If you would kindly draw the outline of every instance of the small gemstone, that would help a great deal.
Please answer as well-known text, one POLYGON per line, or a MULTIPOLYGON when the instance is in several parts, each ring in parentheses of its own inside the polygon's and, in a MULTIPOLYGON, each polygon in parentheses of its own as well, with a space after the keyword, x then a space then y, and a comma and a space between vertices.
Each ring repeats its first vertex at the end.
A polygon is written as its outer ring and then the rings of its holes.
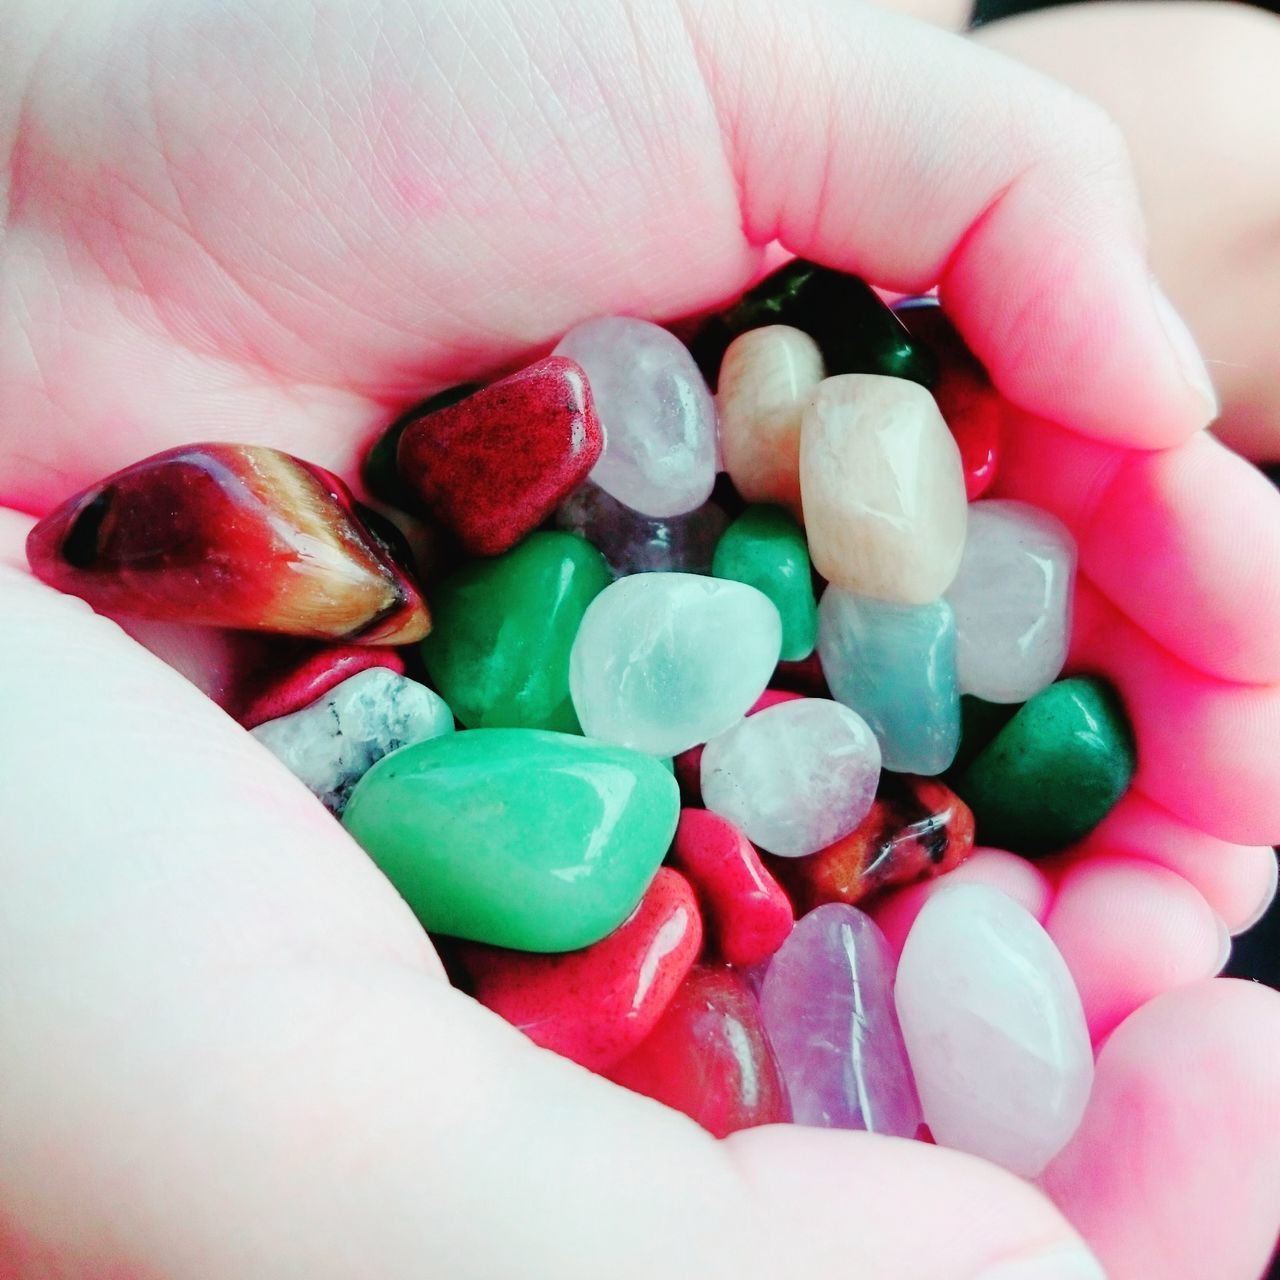
POLYGON ((408 427, 423 416, 456 403, 481 389, 477 384, 463 384, 446 389, 404 412, 380 434, 367 451, 361 466, 361 479, 367 493, 377 500, 409 512, 418 505, 413 492, 405 483, 398 470, 397 457, 400 438, 408 427))
POLYGON ((404 660, 396 649, 383 646, 330 646, 308 655, 285 672, 274 675, 257 687, 243 704, 237 718, 245 728, 251 729, 264 722, 285 716, 312 704, 336 686, 362 671, 376 667, 384 667, 401 676, 404 672, 404 660))

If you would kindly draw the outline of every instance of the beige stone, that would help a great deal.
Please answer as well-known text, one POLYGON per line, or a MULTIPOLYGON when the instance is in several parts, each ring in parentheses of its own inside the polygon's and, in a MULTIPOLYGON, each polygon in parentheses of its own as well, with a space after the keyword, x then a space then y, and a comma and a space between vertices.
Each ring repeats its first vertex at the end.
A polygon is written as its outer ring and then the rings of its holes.
POLYGON ((858 594, 908 604, 924 604, 941 597, 957 573, 965 541, 967 509, 962 463, 955 443, 930 392, 912 382, 878 375, 844 374, 822 381, 803 417, 800 452, 800 479, 805 523, 811 557, 817 570, 830 582, 858 594))

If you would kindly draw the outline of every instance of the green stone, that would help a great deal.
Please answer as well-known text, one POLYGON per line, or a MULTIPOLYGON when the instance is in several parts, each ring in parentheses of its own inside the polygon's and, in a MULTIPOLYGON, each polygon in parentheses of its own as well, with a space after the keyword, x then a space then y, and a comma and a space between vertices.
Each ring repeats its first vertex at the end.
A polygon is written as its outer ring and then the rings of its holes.
POLYGON ((781 660, 794 662, 810 656, 815 646, 818 622, 807 543, 800 525, 785 509, 770 505, 751 505, 729 526, 716 546, 712 566, 713 576, 738 581, 757 588, 776 605, 782 620, 781 660))
POLYGON ((1082 838, 1100 822, 1128 789, 1137 763, 1132 727, 1118 698, 1109 685, 1095 677, 1075 677, 1056 682, 1026 702, 954 784, 956 790, 975 812, 977 842, 1028 855, 1052 853, 1082 838))
POLYGON ((763 279, 731 307, 708 322, 691 344, 692 352, 713 387, 721 359, 731 340, 742 332, 772 324, 786 324, 809 333, 822 350, 827 374, 868 373, 905 378, 930 388, 937 379, 937 363, 931 352, 912 336, 899 319, 867 283, 856 276, 827 268, 803 259, 794 259, 763 279))
POLYGON ((342 820, 429 931, 526 951, 557 952, 585 947, 611 933, 637 905, 668 850, 679 816, 679 792, 674 778, 658 761, 634 751, 568 735, 532 729, 484 729, 462 732, 402 748, 377 762, 355 787, 342 820))
POLYGON ((501 557, 471 562, 439 583, 430 595, 435 626, 420 648, 431 679, 460 722, 468 728, 522 727, 581 732, 569 693, 569 654, 587 605, 613 580, 602 554, 584 540, 564 532, 536 532, 501 557))
POLYGON ((361 478, 366 491, 374 498, 409 512, 417 510, 422 505, 400 476, 397 465, 397 452, 400 439, 407 427, 427 414, 458 402, 479 389, 475 384, 462 384, 444 390, 408 410, 388 426, 368 450, 361 465, 361 478))
POLYGON ((956 757, 944 776, 951 778, 959 776, 978 756, 1017 712, 1020 703, 994 703, 966 694, 960 698, 961 720, 961 738, 956 757))

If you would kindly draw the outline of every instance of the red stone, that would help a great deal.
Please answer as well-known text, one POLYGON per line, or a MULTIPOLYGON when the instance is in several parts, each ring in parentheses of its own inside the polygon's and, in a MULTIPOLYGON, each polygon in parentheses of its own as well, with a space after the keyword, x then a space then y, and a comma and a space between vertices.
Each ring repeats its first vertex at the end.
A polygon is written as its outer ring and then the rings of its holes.
POLYGON ((798 916, 826 903, 839 902, 855 905, 881 890, 935 877, 957 866, 973 849, 974 823, 972 812, 957 795, 937 779, 885 773, 871 811, 854 832, 811 856, 795 859, 768 857, 765 863, 789 894, 798 916))
MULTIPOLYGON (((701 795, 700 772, 704 744, 698 744, 675 756, 673 761, 674 771, 685 803, 691 806, 701 806, 701 795)), ((749 716, 782 702, 793 700, 804 695, 782 689, 767 688, 747 712, 749 716)))
POLYGON ((793 927, 794 917, 789 898, 764 866, 753 844, 727 819, 703 809, 683 809, 671 853, 672 862, 687 875, 697 892, 709 923, 714 926, 716 944, 723 959, 732 965, 745 968, 766 960, 779 948, 793 927))
POLYGON ((525 1032, 536 1043, 599 1072, 625 1056, 654 1028, 698 955, 702 939, 702 924, 694 891, 687 880, 673 869, 660 868, 636 911, 608 937, 580 951, 562 954, 534 954, 475 944, 460 947, 460 958, 476 999, 525 1032))
POLYGON ((400 475, 419 500, 474 554, 489 556, 508 550, 545 520, 564 497, 584 480, 602 452, 603 437, 585 374, 573 360, 552 355, 447 407, 436 409, 409 425, 400 438, 397 457, 400 475))
POLYGON ((745 1128, 790 1120, 790 1110, 778 1068, 763 1028, 754 995, 739 974, 726 967, 694 966, 652 1033, 629 1055, 604 1074, 613 1081, 686 1114, 718 1138, 745 1128))
POLYGON ((227 444, 196 444, 162 452, 112 475, 67 501, 33 528, 27 542, 27 556, 36 577, 104 611, 160 620, 376 644, 408 644, 426 636, 431 621, 417 589, 355 514, 351 494, 337 476, 271 448, 227 444))
POLYGON ((399 674, 404 674, 405 662, 395 649, 385 647, 335 646, 311 653, 284 673, 276 675, 260 686, 241 709, 238 720, 247 729, 292 713, 309 705, 355 674, 374 667, 385 667, 399 674))
POLYGON ((779 690, 792 691, 801 696, 831 698, 831 693, 816 650, 810 656, 797 661, 778 663, 772 682, 779 690))

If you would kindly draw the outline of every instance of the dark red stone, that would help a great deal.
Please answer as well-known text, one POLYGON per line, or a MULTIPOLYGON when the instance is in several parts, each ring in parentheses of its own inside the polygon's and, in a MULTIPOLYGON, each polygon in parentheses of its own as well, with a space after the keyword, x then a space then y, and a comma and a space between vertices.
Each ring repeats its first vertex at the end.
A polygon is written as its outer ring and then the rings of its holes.
POLYGON ((636 911, 608 937, 580 951, 561 954, 535 954, 470 943, 459 950, 475 998, 524 1032, 533 1041, 598 1072, 625 1056, 654 1028, 696 959, 702 942, 702 923, 694 891, 684 876, 668 868, 660 868, 636 911))
MULTIPOLYGON (((700 773, 704 744, 699 744, 676 755, 673 762, 675 775, 685 803, 691 806, 701 806, 700 773)), ((749 716, 782 702, 793 700, 804 695, 787 690, 767 688, 747 712, 749 716)))
POLYGON ((788 662, 784 661, 778 663, 772 682, 779 689, 794 692, 802 696, 830 698, 831 694, 816 651, 802 660, 788 662))
POLYGON ((852 833, 813 855, 801 858, 766 857, 766 865, 787 891, 798 916, 830 901, 855 905, 881 890, 939 876, 959 864, 973 849, 974 821, 971 810, 955 793, 936 779, 884 772, 879 792, 868 816, 852 833))
POLYGON ((584 480, 602 452, 603 437, 584 372, 573 360, 553 355, 446 407, 434 410, 407 426, 400 438, 397 457, 400 475, 419 500, 474 554, 492 556, 511 548, 546 519, 562 499, 584 480))
POLYGON ((735 966, 746 968, 766 960, 781 946, 795 922, 791 904, 784 891, 764 866, 754 846, 729 820, 703 809, 683 809, 670 856, 673 864, 686 874, 697 892, 722 959, 735 966))
POLYGON ((192 444, 160 453, 122 470, 68 500, 31 530, 26 553, 36 577, 107 612, 171 621, 375 644, 408 644, 426 636, 430 618, 417 589, 354 513, 351 493, 335 475, 271 448, 230 444, 192 444))
POLYGON ((767 1040, 754 996, 741 975, 726 967, 694 966, 662 1018, 638 1048, 605 1073, 610 1080, 685 1113, 718 1138, 745 1128, 790 1120, 790 1108, 773 1053, 767 1040))
POLYGON ((362 671, 375 667, 385 667, 399 674, 404 674, 405 662, 396 650, 389 647, 339 646, 327 648, 310 654, 284 673, 276 675, 258 688, 241 709, 238 720, 247 729, 294 712, 310 705, 339 684, 362 671))

